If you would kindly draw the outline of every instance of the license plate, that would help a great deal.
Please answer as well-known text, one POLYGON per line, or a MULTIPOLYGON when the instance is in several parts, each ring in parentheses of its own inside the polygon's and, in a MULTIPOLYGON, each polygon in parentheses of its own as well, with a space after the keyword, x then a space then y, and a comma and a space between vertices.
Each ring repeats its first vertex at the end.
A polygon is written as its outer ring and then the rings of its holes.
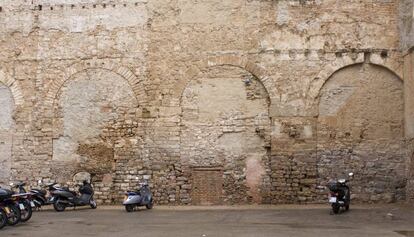
POLYGON ((19 204, 19 208, 22 210, 26 209, 25 208, 23 204, 19 204))
POLYGON ((10 210, 9 207, 4 207, 4 209, 7 215, 10 214, 10 210))
POLYGON ((35 207, 35 204, 32 200, 30 203, 31 207, 35 207))
POLYGON ((329 199, 329 203, 336 203, 337 202, 337 198, 335 197, 330 197, 329 199))

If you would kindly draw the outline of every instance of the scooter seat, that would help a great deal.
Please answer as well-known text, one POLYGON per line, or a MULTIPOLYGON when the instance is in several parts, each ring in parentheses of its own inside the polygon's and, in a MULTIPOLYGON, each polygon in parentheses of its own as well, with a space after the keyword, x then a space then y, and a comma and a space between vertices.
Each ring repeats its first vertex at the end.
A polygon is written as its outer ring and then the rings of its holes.
POLYGON ((34 189, 30 190, 40 194, 44 196, 47 194, 46 190, 36 189, 34 189))

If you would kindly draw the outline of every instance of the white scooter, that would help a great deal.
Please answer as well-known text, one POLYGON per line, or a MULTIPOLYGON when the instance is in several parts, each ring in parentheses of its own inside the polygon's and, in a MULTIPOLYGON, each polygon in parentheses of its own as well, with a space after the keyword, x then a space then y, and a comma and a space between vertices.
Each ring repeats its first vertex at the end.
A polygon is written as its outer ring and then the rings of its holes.
POLYGON ((146 206, 147 209, 152 209, 153 207, 153 197, 151 192, 149 188, 148 182, 147 181, 143 183, 138 183, 142 186, 139 190, 135 191, 127 191, 125 195, 126 195, 123 203, 127 212, 132 212, 136 208, 140 206, 146 206))

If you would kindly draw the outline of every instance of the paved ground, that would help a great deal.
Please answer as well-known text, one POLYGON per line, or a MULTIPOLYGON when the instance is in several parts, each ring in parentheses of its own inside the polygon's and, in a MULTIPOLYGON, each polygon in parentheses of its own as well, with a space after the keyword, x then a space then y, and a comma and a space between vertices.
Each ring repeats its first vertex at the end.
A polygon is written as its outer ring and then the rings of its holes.
POLYGON ((131 213, 127 213, 120 207, 102 207, 95 210, 86 209, 78 210, 69 210, 63 213, 57 213, 52 210, 44 210, 40 212, 36 212, 30 222, 13 227, 7 227, 0 231, 0 236, 42 237, 55 236, 75 237, 84 236, 105 236, 128 237, 134 236, 145 237, 149 236, 154 237, 159 236, 164 237, 214 237, 238 237, 255 236, 259 237, 272 236, 300 236, 315 237, 326 236, 330 237, 337 236, 344 236, 348 237, 361 236, 367 237, 396 236, 394 237, 414 236, 414 207, 392 205, 379 207, 371 206, 353 206, 351 211, 340 215, 330 215, 329 207, 325 205, 315 206, 270 206, 248 207, 215 207, 209 208, 187 207, 156 207, 151 211, 144 210, 131 213))

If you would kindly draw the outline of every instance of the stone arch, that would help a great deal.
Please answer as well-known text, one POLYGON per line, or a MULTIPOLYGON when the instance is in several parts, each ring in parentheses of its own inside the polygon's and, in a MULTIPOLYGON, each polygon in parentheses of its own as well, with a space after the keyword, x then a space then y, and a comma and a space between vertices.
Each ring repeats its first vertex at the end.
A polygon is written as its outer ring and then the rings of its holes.
POLYGON ((14 127, 13 114, 16 104, 15 104, 12 91, 10 87, 0 81, 0 103, 1 107, 0 112, 0 185, 7 185, 12 173, 12 155, 14 127))
POLYGON ((52 145, 52 158, 54 173, 59 173, 63 178, 62 182, 69 182, 68 178, 75 173, 83 171, 90 173, 94 182, 100 185, 96 191, 102 191, 105 195, 97 197, 98 201, 110 201, 112 194, 116 193, 112 188, 114 184, 115 171, 119 165, 117 161, 131 157, 129 153, 125 153, 123 149, 137 151, 130 140, 137 135, 138 129, 137 117, 139 104, 136 93, 131 86, 130 81, 118 73, 101 67, 88 67, 68 76, 67 80, 62 80, 55 95, 50 95, 51 107, 45 107, 50 113, 52 145))
MULTIPOLYGON (((324 67, 319 73, 312 81, 309 87, 308 92, 308 96, 311 100, 315 100, 319 95, 321 90, 325 84, 332 76, 336 72, 342 69, 350 66, 355 65, 361 64, 365 62, 364 53, 359 53, 356 57, 350 54, 346 54, 339 58, 337 58, 333 61, 326 65, 324 67)), ((378 54, 374 54, 370 56, 368 63, 379 66, 384 68, 396 75, 400 80, 403 80, 403 77, 401 69, 401 65, 396 65, 390 62, 382 60, 378 54)))
POLYGON ((21 105, 24 103, 24 100, 22 91, 17 81, 13 78, 12 78, 1 71, 0 72, 0 82, 9 88, 12 94, 14 101, 14 103, 16 106, 21 105))
POLYGON ((269 165, 269 156, 271 121, 269 114, 270 97, 267 88, 259 79, 243 67, 219 62, 211 63, 211 65, 201 72, 192 80, 187 83, 180 99, 180 107, 182 111, 180 131, 180 147, 181 165, 188 167, 189 176, 194 177, 191 181, 194 187, 200 187, 191 190, 191 197, 193 204, 222 203, 215 198, 219 197, 223 203, 265 203, 269 201, 268 197, 270 188, 265 181, 271 176, 266 169, 269 165), (211 198, 200 195, 206 186, 214 186, 217 193, 211 193, 211 198), (205 176, 209 180, 222 180, 212 184, 198 182, 205 176), (246 78, 252 79, 246 84, 246 78))
POLYGON ((77 74, 89 69, 101 69, 110 71, 119 75, 127 81, 134 93, 134 94, 140 105, 147 102, 147 98, 145 90, 142 84, 142 80, 139 78, 128 68, 112 62, 108 63, 94 60, 92 61, 84 61, 80 63, 75 64, 68 68, 64 72, 64 76, 59 78, 55 80, 50 84, 45 96, 45 100, 44 103, 46 108, 49 108, 53 106, 56 97, 63 85, 77 74))
MULTIPOLYGON (((193 66, 185 72, 184 81, 177 84, 173 91, 174 95, 173 98, 181 98, 184 91, 187 87, 188 83, 190 82, 204 71, 211 67, 224 66, 231 66, 240 68, 245 70, 251 74, 255 77, 262 83, 266 90, 269 96, 271 101, 279 97, 278 93, 277 88, 265 68, 251 61, 245 57, 238 56, 232 55, 225 55, 219 56, 211 57, 201 62, 201 67, 193 66)), ((180 102, 178 101, 173 101, 174 105, 178 106, 180 102)))
POLYGON ((318 171, 322 182, 328 179, 334 179, 351 171, 358 173, 360 177, 353 182, 356 198, 363 201, 388 201, 398 200, 403 197, 401 187, 405 179, 402 175, 405 169, 405 152, 403 122, 404 117, 403 82, 397 74, 383 66, 370 63, 357 63, 343 67, 335 72, 325 81, 316 97, 318 110, 316 136, 317 146, 318 171), (343 170, 344 174, 340 174, 337 170, 343 170), (370 183, 376 183, 374 188, 370 183), (379 168, 382 172, 376 172, 379 168))

